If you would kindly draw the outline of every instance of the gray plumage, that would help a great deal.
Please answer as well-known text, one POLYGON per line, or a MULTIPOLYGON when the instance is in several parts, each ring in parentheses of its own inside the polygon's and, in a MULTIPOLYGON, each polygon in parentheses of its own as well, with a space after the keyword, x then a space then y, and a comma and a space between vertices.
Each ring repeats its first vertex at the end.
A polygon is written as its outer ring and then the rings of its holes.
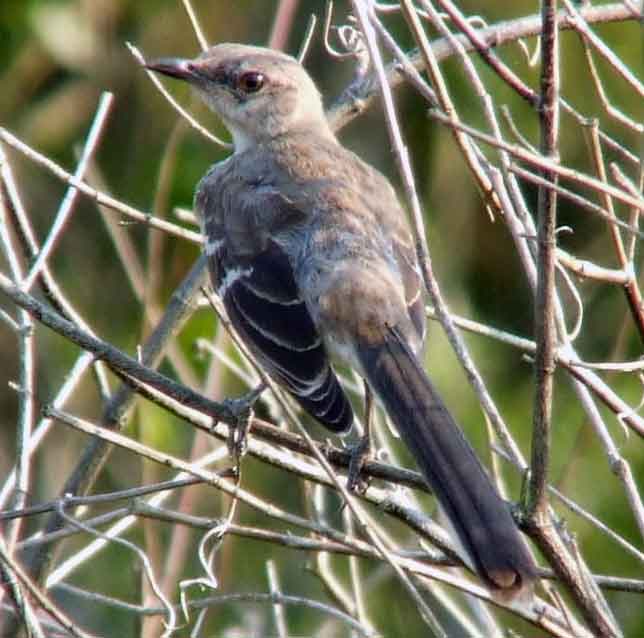
POLYGON ((527 587, 535 577, 534 564, 506 506, 416 358, 425 334, 422 284, 411 237, 393 188, 381 174, 339 144, 326 122, 319 93, 305 70, 291 57, 270 50, 234 44, 220 44, 193 60, 164 59, 148 67, 191 83, 232 132, 236 153, 211 169, 198 186, 195 203, 203 222, 212 280, 237 331, 269 373, 316 419, 337 433, 346 430, 354 420, 351 406, 333 371, 330 357, 338 357, 358 370, 375 390, 446 512, 478 574, 493 588, 511 595, 527 587))

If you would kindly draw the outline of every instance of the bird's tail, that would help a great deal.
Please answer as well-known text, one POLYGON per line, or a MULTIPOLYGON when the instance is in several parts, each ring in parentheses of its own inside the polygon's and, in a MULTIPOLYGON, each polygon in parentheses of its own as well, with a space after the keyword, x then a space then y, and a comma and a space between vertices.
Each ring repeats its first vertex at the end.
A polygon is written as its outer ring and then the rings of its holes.
POLYGON ((412 351, 395 330, 390 330, 381 344, 361 346, 358 353, 368 381, 382 402, 401 437, 415 458, 422 472, 446 513, 479 575, 494 589, 512 595, 527 588, 537 575, 534 562, 518 531, 507 505, 500 497, 473 450, 452 417, 412 351))

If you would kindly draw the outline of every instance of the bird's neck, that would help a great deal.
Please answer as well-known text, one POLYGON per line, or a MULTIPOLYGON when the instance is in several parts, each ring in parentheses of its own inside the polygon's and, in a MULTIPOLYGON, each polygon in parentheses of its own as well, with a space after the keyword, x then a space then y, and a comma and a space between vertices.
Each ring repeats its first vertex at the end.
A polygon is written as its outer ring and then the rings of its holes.
POLYGON ((233 138, 233 143, 236 155, 255 148, 276 145, 288 145, 302 139, 310 140, 319 139, 337 143, 337 139, 325 120, 313 122, 301 122, 282 127, 273 127, 263 130, 261 134, 253 134, 242 128, 231 124, 227 126, 233 138))
POLYGON ((227 127, 231 134, 233 139, 234 153, 239 154, 251 149, 258 145, 258 141, 243 128, 228 124, 227 127))

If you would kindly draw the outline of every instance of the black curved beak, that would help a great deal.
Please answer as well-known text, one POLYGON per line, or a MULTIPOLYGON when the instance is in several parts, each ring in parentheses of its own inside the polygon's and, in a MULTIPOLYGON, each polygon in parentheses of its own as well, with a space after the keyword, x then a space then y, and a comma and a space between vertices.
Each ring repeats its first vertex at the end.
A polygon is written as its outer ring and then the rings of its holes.
POLYGON ((171 77, 187 81, 194 80, 196 75, 194 66, 191 60, 180 58, 162 58, 145 63, 145 68, 171 77))

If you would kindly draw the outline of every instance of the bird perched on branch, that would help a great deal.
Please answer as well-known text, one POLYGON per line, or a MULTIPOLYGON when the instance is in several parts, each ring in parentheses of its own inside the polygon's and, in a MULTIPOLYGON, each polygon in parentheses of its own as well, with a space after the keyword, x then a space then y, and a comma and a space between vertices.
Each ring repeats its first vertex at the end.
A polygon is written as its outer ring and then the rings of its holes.
POLYGON ((425 333, 423 286, 405 214, 388 179, 339 143, 327 122, 319 92, 304 68, 293 58, 277 51, 236 44, 218 44, 193 60, 170 58, 148 63, 147 68, 189 82, 229 130, 234 140, 234 155, 212 167, 198 186, 195 203, 202 218, 212 281, 237 332, 267 372, 293 396, 303 409, 334 433, 346 432, 353 422, 353 411, 330 362, 335 356, 358 370, 379 398, 448 517, 473 567, 490 588, 511 596, 529 586, 536 574, 534 563, 508 509, 417 359, 425 333))

